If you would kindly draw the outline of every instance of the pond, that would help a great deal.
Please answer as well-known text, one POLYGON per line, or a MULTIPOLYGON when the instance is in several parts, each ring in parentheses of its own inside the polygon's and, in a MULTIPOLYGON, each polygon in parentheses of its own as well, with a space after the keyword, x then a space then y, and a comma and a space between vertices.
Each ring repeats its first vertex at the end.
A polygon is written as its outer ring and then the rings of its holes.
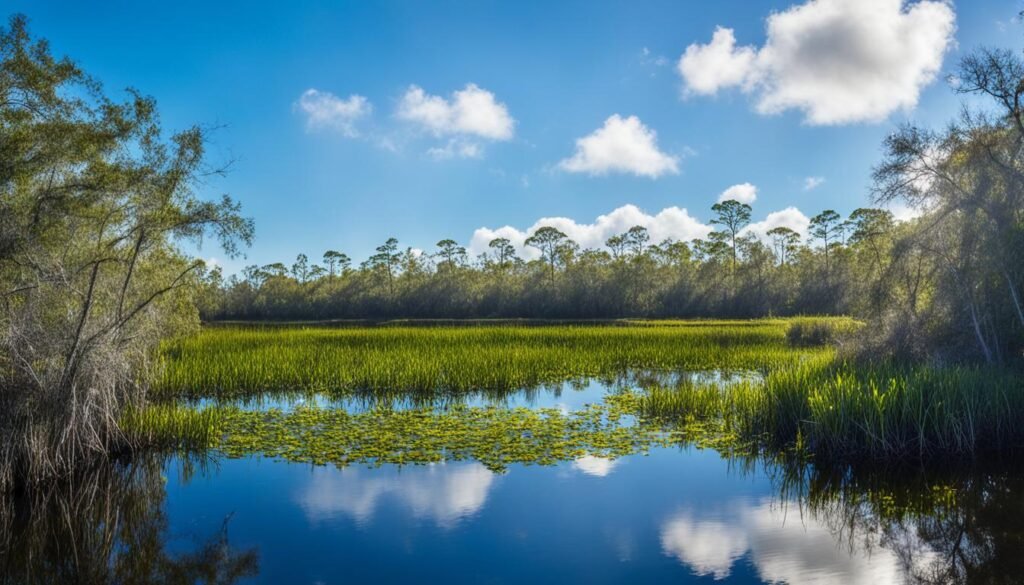
MULTIPOLYGON (((415 465, 356 463, 343 467, 291 462, 255 454, 232 458, 220 455, 149 457, 96 470, 74 485, 6 502, 0 557, 3 583, 95 582, 380 583, 436 582, 457 583, 808 583, 1011 582, 1024 571, 1024 485, 1019 474, 976 471, 891 476, 845 471, 831 472, 754 457, 741 458, 691 446, 657 444, 644 451, 616 458, 583 455, 546 465, 512 463, 497 469, 472 458, 415 465)), ((500 407, 554 408, 570 412, 623 389, 623 383, 589 380, 503 396, 500 407)), ((706 373, 684 375, 693 381, 728 382, 751 374, 713 375, 706 373)), ((494 397, 470 396, 469 406, 494 405, 494 397)))

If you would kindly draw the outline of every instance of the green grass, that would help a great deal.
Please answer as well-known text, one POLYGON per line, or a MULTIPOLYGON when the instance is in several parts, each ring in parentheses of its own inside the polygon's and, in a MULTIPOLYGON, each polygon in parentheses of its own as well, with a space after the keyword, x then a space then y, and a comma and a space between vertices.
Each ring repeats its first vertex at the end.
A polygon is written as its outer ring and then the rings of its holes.
MULTIPOLYGON (((346 327, 216 327, 163 347, 164 372, 155 388, 158 404, 140 413, 129 413, 126 426, 151 443, 170 445, 214 445, 236 455, 245 449, 320 462, 324 453, 349 453, 343 443, 354 438, 346 425, 363 419, 396 432, 380 434, 376 444, 360 434, 359 445, 375 444, 384 461, 393 461, 386 446, 426 440, 416 433, 401 435, 394 424, 419 430, 418 415, 455 416, 431 402, 438 392, 451 395, 457 417, 480 417, 477 410, 458 410, 458 396, 468 392, 506 392, 590 377, 608 380, 632 371, 757 371, 762 376, 727 384, 697 383, 684 377, 677 387, 657 387, 657 376, 640 383, 629 413, 659 432, 729 449, 739 445, 810 454, 820 461, 890 461, 964 459, 1018 452, 1024 444, 1024 425, 1018 423, 1024 408, 1024 385, 1018 372, 983 368, 848 364, 838 361, 832 343, 860 327, 853 320, 803 318, 786 320, 728 321, 624 321, 600 325, 477 323, 471 326, 430 326, 402 324, 346 327), (245 397, 318 392, 341 396, 364 392, 369 397, 406 396, 417 415, 373 407, 379 418, 353 419, 341 410, 308 409, 271 415, 221 407, 204 414, 175 404, 176 398, 215 398, 218 404, 245 397), (316 443, 323 434, 343 444, 297 452, 284 449, 290 445, 316 443), (275 431, 249 433, 250 425, 275 431)), ((508 437, 495 429, 527 422, 493 416, 480 418, 474 434, 502 442, 508 437)), ((495 461, 494 456, 453 438, 467 434, 439 435, 458 445, 453 451, 495 461)), ((451 418, 439 418, 430 424, 453 426, 451 418)), ((432 443, 427 460, 444 449, 432 443)), ((541 448, 564 454, 575 451, 550 446, 541 448)), ((350 457, 327 455, 328 462, 350 457)))
POLYGON ((813 454, 819 460, 846 461, 937 461, 950 458, 969 459, 1017 453, 1024 447, 1024 425, 1020 425, 1020 413, 1024 411, 1024 382, 1018 372, 976 367, 901 366, 894 364, 856 365, 835 362, 830 357, 820 356, 792 366, 773 369, 763 382, 744 382, 727 387, 710 386, 650 389, 639 401, 639 410, 647 416, 663 419, 713 421, 725 432, 775 448, 798 448, 813 454))
POLYGON ((228 408, 209 408, 199 409, 175 403, 155 403, 140 409, 130 408, 123 413, 120 420, 120 427, 132 444, 141 447, 160 450, 173 450, 196 451, 217 447, 222 439, 225 419, 232 409, 228 408))
POLYGON ((412 327, 400 326, 340 328, 311 327, 209 327, 199 335, 167 344, 163 351, 164 369, 154 391, 160 397, 238 397, 277 392, 423 392, 521 389, 586 377, 609 377, 635 368, 673 370, 747 369, 760 370, 794 364, 810 356, 832 354, 828 347, 794 348, 786 340, 786 320, 718 322, 686 321, 650 322, 622 322, 615 326, 553 326, 481 325, 469 327, 412 327))

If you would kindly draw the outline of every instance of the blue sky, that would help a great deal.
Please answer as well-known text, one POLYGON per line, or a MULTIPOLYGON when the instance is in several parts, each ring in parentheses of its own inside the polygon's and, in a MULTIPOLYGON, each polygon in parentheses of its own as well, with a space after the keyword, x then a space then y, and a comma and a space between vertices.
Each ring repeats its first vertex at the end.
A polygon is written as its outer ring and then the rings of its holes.
MULTIPOLYGON (((212 136, 211 163, 235 159, 230 175, 207 186, 208 195, 231 192, 257 222, 257 240, 245 258, 227 262, 212 245, 199 253, 220 260, 231 273, 245 264, 292 260, 301 251, 316 259, 327 248, 343 251, 359 261, 391 235, 405 245, 430 250, 436 241, 450 237, 474 248, 495 234, 521 239, 540 218, 563 218, 554 222, 587 246, 634 222, 648 225, 656 236, 699 236, 714 203, 728 187, 748 183, 756 188, 754 219, 771 220, 794 225, 827 207, 846 213, 867 203, 871 166, 878 162, 882 138, 903 120, 938 126, 956 113, 958 100, 944 80, 961 55, 981 45, 1021 48, 1024 28, 1013 19, 1024 6, 1012 1, 902 3, 898 0, 779 2, 412 2, 28 2, 8 0, 7 11, 27 13, 33 33, 48 38, 56 52, 70 55, 114 93, 130 85, 157 98, 168 130, 197 123, 223 126, 212 136)), ((731 191, 749 197, 750 186, 731 191)))

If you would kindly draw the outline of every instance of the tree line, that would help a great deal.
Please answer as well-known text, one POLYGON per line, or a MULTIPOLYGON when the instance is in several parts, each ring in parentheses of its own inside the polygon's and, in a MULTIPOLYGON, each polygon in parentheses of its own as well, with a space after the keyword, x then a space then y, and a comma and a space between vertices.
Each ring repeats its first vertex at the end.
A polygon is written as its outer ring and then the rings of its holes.
POLYGON ((556 227, 540 227, 524 243, 536 251, 536 259, 523 259, 510 239, 491 239, 487 252, 471 258, 465 247, 451 239, 440 239, 432 252, 420 253, 390 238, 358 266, 344 253, 328 249, 317 263, 301 253, 294 262, 247 266, 240 274, 225 278, 218 267, 207 272, 200 307, 204 319, 221 319, 472 318, 552 318, 585 319, 628 317, 751 317, 805 313, 844 314, 863 311, 871 281, 864 275, 880 273, 894 241, 906 230, 887 209, 859 208, 846 219, 829 209, 812 218, 807 239, 789 227, 772 228, 762 240, 746 229, 751 223, 752 206, 729 199, 712 206, 714 230, 705 238, 687 242, 672 240, 652 243, 648 229, 638 225, 608 239, 602 249, 583 248, 556 227))

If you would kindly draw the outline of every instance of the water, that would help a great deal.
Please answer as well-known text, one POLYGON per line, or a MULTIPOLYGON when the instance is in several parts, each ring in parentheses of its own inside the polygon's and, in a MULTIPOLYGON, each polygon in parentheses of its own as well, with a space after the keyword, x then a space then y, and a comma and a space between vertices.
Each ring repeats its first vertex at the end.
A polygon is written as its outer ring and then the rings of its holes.
MULTIPOLYGON (((910 582, 1015 583, 1024 570, 1024 482, 1020 473, 971 470, 958 473, 901 474, 829 473, 808 467, 783 468, 760 461, 729 459, 712 450, 660 446, 649 453, 612 460, 588 456, 550 466, 512 465, 499 475, 474 460, 407 466, 317 467, 254 456, 240 459, 146 459, 94 471, 76 485, 6 503, 0 547, 0 583, 101 582, 192 582, 214 575, 219 582, 324 584, 345 583, 695 583, 884 584, 910 582)), ((506 404, 574 409, 616 388, 593 382, 504 397, 506 404)))
POLYGON ((647 457, 630 457, 614 461, 585 459, 553 467, 514 467, 502 475, 493 474, 477 462, 464 462, 401 468, 311 468, 252 459, 226 462, 214 478, 181 484, 172 476, 167 496, 173 531, 212 530, 231 512, 232 545, 260 550, 260 579, 266 583, 422 582, 477 583, 653 582, 694 583, 716 579, 739 583, 893 583, 899 575, 898 559, 890 550, 849 550, 816 519, 802 516, 793 502, 779 501, 763 475, 738 476, 716 453, 659 450, 647 457))
MULTIPOLYGON (((353 393, 337 396, 321 393, 302 394, 259 393, 254 396, 226 401, 243 409, 261 411, 276 409, 288 412, 300 407, 338 408, 351 412, 362 412, 372 408, 385 407, 399 410, 428 406, 442 408, 456 403, 471 406, 490 406, 540 408, 551 408, 564 411, 576 410, 586 405, 600 402, 607 393, 654 386, 673 387, 686 383, 697 385, 715 384, 724 387, 746 381, 760 381, 764 376, 755 370, 701 370, 680 372, 657 370, 633 370, 610 379, 585 377, 556 384, 507 392, 482 391, 453 394, 436 394, 381 396, 369 392, 353 393)), ((221 404, 217 399, 203 398, 185 402, 198 407, 221 404)))

